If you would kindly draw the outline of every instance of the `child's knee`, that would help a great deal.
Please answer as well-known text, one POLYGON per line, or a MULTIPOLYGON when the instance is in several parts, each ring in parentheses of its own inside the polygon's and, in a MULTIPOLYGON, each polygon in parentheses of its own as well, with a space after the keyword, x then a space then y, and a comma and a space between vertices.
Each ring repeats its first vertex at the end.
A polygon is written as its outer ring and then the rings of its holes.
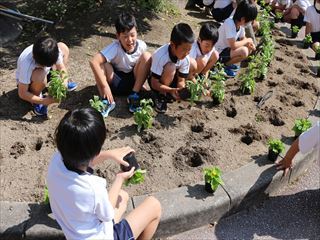
POLYGON ((143 55, 140 56, 141 60, 144 60, 142 61, 146 62, 150 60, 151 60, 152 54, 149 52, 145 52, 141 54, 143 55))
POLYGON ((298 17, 300 13, 300 12, 297 8, 293 7, 291 10, 290 14, 291 18, 295 18, 294 19, 298 17))
POLYGON ((219 54, 218 51, 214 50, 212 53, 211 58, 211 60, 216 62, 219 58, 219 54))
POLYGON ((156 212, 158 217, 160 218, 162 210, 161 204, 159 200, 156 198, 152 196, 150 196, 146 198, 146 201, 149 202, 150 205, 152 205, 152 210, 153 208, 155 213, 156 212))
POLYGON ((58 46, 61 51, 62 51, 64 56, 68 56, 69 54, 69 50, 68 46, 64 43, 62 42, 58 42, 58 46))
POLYGON ((245 47, 245 46, 241 48, 240 52, 240 56, 243 58, 247 58, 248 57, 250 52, 248 48, 249 47, 245 47))
POLYGON ((126 204, 129 200, 129 194, 125 191, 121 189, 119 193, 120 198, 121 196, 121 201, 125 202, 126 204))
POLYGON ((37 69, 33 70, 31 77, 31 82, 34 83, 41 83, 46 84, 46 76, 47 74, 45 70, 41 68, 35 68, 37 69))

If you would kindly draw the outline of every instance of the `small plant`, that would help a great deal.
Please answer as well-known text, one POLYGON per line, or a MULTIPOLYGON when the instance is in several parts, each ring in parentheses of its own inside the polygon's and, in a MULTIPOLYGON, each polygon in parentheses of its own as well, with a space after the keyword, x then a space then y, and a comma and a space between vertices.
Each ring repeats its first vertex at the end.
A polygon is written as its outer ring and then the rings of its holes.
POLYGON ((268 12, 266 13, 270 13, 272 10, 272 8, 269 4, 268 6, 266 6, 265 10, 268 12))
POLYGON ((282 141, 277 139, 270 139, 267 144, 269 149, 268 156, 269 160, 273 161, 273 162, 277 160, 278 155, 284 151, 285 147, 282 141))
POLYGON ((205 168, 204 170, 205 188, 208 192, 212 193, 217 189, 219 185, 223 185, 223 182, 221 178, 222 173, 220 169, 217 167, 213 167, 209 168, 205 168))
POLYGON ((247 72, 241 75, 242 79, 242 82, 240 87, 241 91, 245 94, 253 94, 253 93, 255 89, 255 83, 254 76, 254 72, 250 71, 252 72, 247 72))
POLYGON ((275 18, 277 22, 281 21, 281 20, 283 17, 283 13, 279 12, 276 12, 275 17, 275 18))
POLYGON ((93 97, 94 98, 89 100, 90 106, 100 112, 102 112, 103 111, 105 107, 104 103, 100 100, 99 96, 94 95, 93 97))
POLYGON ((199 76, 199 74, 196 78, 195 82, 190 80, 186 82, 186 86, 189 91, 191 96, 190 96, 189 100, 191 104, 192 105, 193 105, 195 101, 199 101, 200 100, 202 95, 205 90, 206 81, 206 77, 204 76, 199 76))
POLYGON ((56 70, 52 70, 50 71, 51 75, 51 80, 49 83, 48 91, 49 95, 60 102, 64 99, 66 98, 67 92, 67 88, 64 83, 64 82, 67 78, 67 76, 65 72, 63 71, 56 70))
POLYGON ((307 34, 304 39, 304 43, 311 44, 312 42, 312 38, 311 34, 307 34))
POLYGON ((292 33, 297 34, 299 33, 300 29, 298 26, 294 25, 292 28, 292 33))
POLYGON ((295 136, 298 136, 302 133, 306 131, 310 128, 311 128, 312 124, 310 120, 308 119, 296 119, 295 122, 294 127, 291 129, 295 132, 295 136))
POLYGON ((126 180, 125 183, 126 186, 133 184, 139 184, 143 182, 144 182, 145 178, 146 170, 143 170, 139 169, 135 171, 132 177, 126 180))
POLYGON ((147 129, 152 127, 153 117, 153 107, 152 109, 153 102, 151 99, 145 100, 147 99, 144 99, 140 101, 140 107, 134 114, 134 120, 135 122, 138 126, 138 132, 140 132, 142 128, 147 129))
POLYGON ((45 204, 49 204, 50 203, 49 200, 49 194, 47 186, 45 186, 44 191, 44 196, 43 200, 44 198, 43 203, 45 204))
POLYGON ((218 103, 222 103, 224 99, 225 95, 225 85, 224 81, 220 80, 221 81, 216 81, 216 82, 212 84, 210 91, 213 101, 218 103))
POLYGON ((318 48, 317 46, 315 50, 317 51, 315 51, 316 55, 315 56, 315 60, 320 60, 320 46, 318 46, 318 48))

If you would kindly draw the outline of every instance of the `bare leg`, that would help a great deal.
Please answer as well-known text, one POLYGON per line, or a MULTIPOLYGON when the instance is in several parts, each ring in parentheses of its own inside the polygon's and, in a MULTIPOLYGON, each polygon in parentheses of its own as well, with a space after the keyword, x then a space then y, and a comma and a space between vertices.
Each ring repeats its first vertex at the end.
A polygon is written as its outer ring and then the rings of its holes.
POLYGON ((291 23, 291 20, 298 19, 300 13, 299 9, 294 6, 293 6, 288 14, 284 16, 284 21, 290 23, 291 23))
POLYGON ((134 238, 143 240, 150 239, 151 239, 155 232, 159 223, 161 215, 161 207, 160 203, 156 198, 152 197, 149 197, 144 200, 144 202, 131 212, 126 218, 132 230, 134 237, 134 238))
MULTIPOLYGON (((114 74, 113 66, 110 63, 106 62, 100 65, 100 70, 102 71, 105 78, 105 81, 110 85, 112 81, 114 74)), ((100 96, 104 96, 104 91, 102 90, 104 87, 97 83, 96 83, 100 96)))
POLYGON ((234 50, 231 50, 230 56, 231 54, 231 60, 228 61, 227 64, 228 65, 241 62, 242 61, 246 59, 249 55, 249 53, 250 53, 248 48, 244 46, 239 48, 238 48, 234 50))
MULTIPOLYGON (((168 62, 164 67, 160 81, 162 85, 170 86, 174 78, 176 71, 176 67, 174 63, 168 62)), ((154 81, 151 81, 152 88, 156 90, 161 92, 162 94, 166 94, 165 92, 161 91, 160 90, 154 83, 154 81)))
POLYGON ((114 210, 115 210, 115 214, 114 219, 115 223, 119 223, 122 216, 126 210, 129 198, 129 197, 128 193, 123 190, 120 190, 119 195, 117 201, 117 203, 114 210))
POLYGON ((63 62, 66 67, 68 62, 70 52, 69 49, 65 43, 61 42, 59 42, 58 45, 59 49, 63 52, 63 62))
POLYGON ((32 72, 31 79, 31 83, 29 89, 30 92, 37 96, 41 95, 40 94, 46 86, 47 82, 46 76, 46 72, 42 69, 41 68, 37 68, 32 72))
POLYGON ((144 52, 140 57, 137 62, 134 68, 135 83, 133 89, 134 92, 139 92, 144 84, 149 73, 150 71, 152 58, 151 60, 151 54, 148 52, 144 52))
MULTIPOLYGON (((189 74, 187 78, 188 79, 194 79, 195 75, 200 72, 198 70, 199 68, 199 67, 197 59, 194 59, 190 57, 190 65, 189 74)), ((200 63, 200 60, 199 61, 200 63)))
POLYGON ((202 70, 201 73, 202 73, 207 75, 208 71, 215 65, 219 58, 219 53, 215 50, 214 50, 211 55, 208 61, 205 66, 202 70))

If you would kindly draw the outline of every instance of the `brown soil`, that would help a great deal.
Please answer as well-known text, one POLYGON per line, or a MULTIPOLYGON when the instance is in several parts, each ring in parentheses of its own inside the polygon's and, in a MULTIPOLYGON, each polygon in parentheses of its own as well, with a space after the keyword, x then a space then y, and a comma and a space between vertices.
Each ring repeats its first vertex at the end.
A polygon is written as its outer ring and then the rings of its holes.
MULTIPOLYGON (((132 196, 169 189, 201 181, 203 167, 214 165, 218 166, 225 172, 232 170, 260 157, 265 157, 267 152, 266 142, 268 138, 280 138, 286 142, 293 137, 292 127, 295 119, 308 116, 316 101, 319 88, 318 81, 309 69, 307 57, 302 54, 295 44, 291 44, 275 29, 276 42, 276 52, 266 80, 257 82, 255 94, 243 96, 239 90, 240 80, 230 78, 226 83, 226 99, 220 106, 213 105, 208 97, 192 107, 186 102, 175 102, 168 105, 167 114, 156 114, 152 129, 138 133, 132 115, 128 111, 125 98, 116 98, 117 107, 105 121, 108 131, 108 137, 103 148, 108 149, 129 145, 136 150, 136 156, 142 168, 148 171, 145 183, 126 188, 132 196), (273 96, 259 109, 257 103, 269 90, 273 90, 273 96)), ((114 36, 114 29, 109 23, 106 27, 105 23, 98 26, 99 32, 82 38, 80 44, 74 44, 65 40, 70 46, 69 72, 71 79, 79 83, 78 91, 69 94, 68 99, 59 105, 53 105, 50 109, 51 119, 45 120, 37 117, 32 113, 30 105, 19 99, 15 85, 14 64, 19 53, 30 42, 16 42, 3 49, 5 54, 2 58, 9 64, 2 64, 0 70, 1 95, 0 100, 1 138, 0 162, 1 190, 0 200, 23 201, 41 201, 45 184, 45 178, 48 164, 55 148, 53 138, 54 130, 62 116, 69 110, 79 106, 88 106, 88 100, 97 93, 93 76, 88 63, 89 59, 98 51, 111 42, 114 36)), ((151 28, 141 32, 140 37, 148 43, 151 51, 167 42, 173 25, 181 21, 189 23, 197 33, 199 29, 199 23, 206 21, 196 12, 191 12, 181 9, 181 15, 173 17, 162 15, 146 20, 151 28)), ((114 162, 107 161, 97 168, 97 174, 106 178, 109 183, 120 169, 114 162)), ((144 19, 145 15, 141 14, 138 19, 144 19)))

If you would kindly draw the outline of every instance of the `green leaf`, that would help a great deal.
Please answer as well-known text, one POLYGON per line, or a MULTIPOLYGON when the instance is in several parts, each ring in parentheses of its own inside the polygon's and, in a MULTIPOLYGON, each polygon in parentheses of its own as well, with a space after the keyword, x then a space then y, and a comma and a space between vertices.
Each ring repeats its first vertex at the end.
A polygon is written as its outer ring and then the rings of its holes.
POLYGON ((139 169, 135 171, 132 177, 125 181, 125 185, 127 186, 133 184, 139 184, 143 182, 144 182, 146 171, 147 170, 143 170, 139 169))

